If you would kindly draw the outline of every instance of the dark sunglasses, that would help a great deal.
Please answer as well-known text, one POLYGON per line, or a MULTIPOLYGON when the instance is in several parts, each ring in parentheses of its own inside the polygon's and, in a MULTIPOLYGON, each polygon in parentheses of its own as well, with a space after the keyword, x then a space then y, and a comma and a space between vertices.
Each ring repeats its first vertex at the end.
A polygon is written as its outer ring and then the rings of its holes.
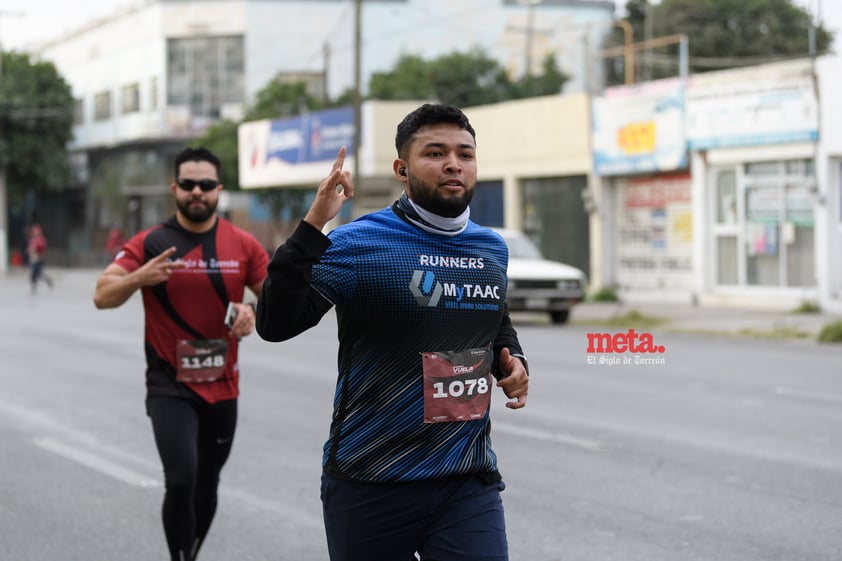
POLYGON ((207 192, 214 190, 220 183, 216 180, 210 179, 195 180, 191 179, 182 179, 177 182, 178 187, 186 191, 191 191, 198 185, 202 192, 207 192))

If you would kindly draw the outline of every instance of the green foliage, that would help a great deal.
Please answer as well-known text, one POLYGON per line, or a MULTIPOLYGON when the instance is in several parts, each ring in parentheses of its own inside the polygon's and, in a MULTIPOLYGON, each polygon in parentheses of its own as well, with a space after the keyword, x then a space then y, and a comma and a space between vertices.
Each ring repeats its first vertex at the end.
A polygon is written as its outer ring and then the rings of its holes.
POLYGON ((10 203, 14 204, 23 198, 27 190, 60 190, 68 184, 69 168, 65 147, 72 137, 73 108, 74 102, 71 89, 57 71, 53 63, 32 61, 27 54, 5 51, 2 55, 2 68, 0 76, 0 164, 6 167, 10 203))
POLYGON ((475 48, 465 53, 455 51, 426 62, 416 55, 406 55, 400 58, 392 71, 373 74, 369 87, 369 97, 373 99, 392 100, 433 99, 463 107, 487 104, 533 96, 558 94, 568 77, 559 70, 554 56, 550 55, 543 60, 543 72, 542 76, 526 78, 513 82, 504 68, 481 49, 475 48))
MULTIPOLYGON (((647 6, 647 0, 631 0, 626 4, 627 18, 634 30, 634 42, 645 40, 647 10, 651 16, 651 33, 653 38, 685 33, 689 37, 690 71, 696 72, 750 65, 809 55, 809 38, 810 14, 790 0, 663 0, 659 4, 647 6)), ((673 44, 651 51, 648 57, 642 50, 636 53, 636 74, 656 78, 678 75, 678 45, 673 44), (643 61, 649 61, 650 68, 642 67, 643 61)), ((833 41, 832 34, 821 25, 816 30, 815 38, 817 55, 829 52, 833 41)), ((623 83, 622 56, 608 61, 607 68, 609 84, 623 83)), ((623 45, 624 39, 622 29, 616 28, 604 46, 609 47, 623 45)))
POLYGON ((738 336, 755 339, 780 340, 808 338, 809 334, 796 328, 788 327, 774 327, 769 329, 747 328, 739 329, 736 333, 738 336))
POLYGON ((272 215, 275 219, 279 218, 280 214, 283 210, 288 209, 292 216, 299 217, 304 217, 307 211, 312 198, 312 192, 300 189, 265 189, 257 192, 258 199, 268 206, 272 215))
POLYGON ((647 329, 659 326, 669 322, 668 318, 644 315, 639 310, 631 309, 620 315, 616 315, 604 320, 597 320, 590 322, 595 324, 613 328, 632 328, 647 329))
POLYGON ((528 97, 528 95, 547 95, 559 93, 568 78, 558 67, 556 59, 554 55, 548 54, 542 62, 542 74, 537 77, 527 79, 525 83, 529 85, 528 90, 523 93, 522 97, 528 97))
POLYGON ((245 116, 245 121, 264 119, 275 119, 298 115, 308 111, 314 111, 322 109, 328 105, 324 100, 316 98, 308 93, 307 85, 304 81, 294 82, 286 82, 276 79, 271 81, 261 90, 257 93, 254 104, 245 116))
POLYGON ((836 321, 824 326, 817 337, 818 342, 835 343, 842 343, 842 321, 836 321))
POLYGON ((616 291, 613 287, 603 287, 596 292, 590 296, 589 300, 595 302, 618 302, 619 298, 616 291))
POLYGON ((221 175, 220 180, 226 189, 233 190, 239 190, 238 155, 238 141, 237 130, 240 123, 226 119, 218 122, 211 126, 203 136, 190 143, 194 146, 205 146, 221 159, 221 175))
POLYGON ((816 314, 821 312, 821 306, 815 302, 811 301, 803 301, 797 308, 793 310, 793 313, 798 314, 816 314))
POLYGON ((419 57, 412 55, 404 55, 397 62, 392 71, 372 74, 369 85, 369 94, 371 98, 378 99, 401 100, 432 99, 435 95, 429 74, 429 64, 419 57))

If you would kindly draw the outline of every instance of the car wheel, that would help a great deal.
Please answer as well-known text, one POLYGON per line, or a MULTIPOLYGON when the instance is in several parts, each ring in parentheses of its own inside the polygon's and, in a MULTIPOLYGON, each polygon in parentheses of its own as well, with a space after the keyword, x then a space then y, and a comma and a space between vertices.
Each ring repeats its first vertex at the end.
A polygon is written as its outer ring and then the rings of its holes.
POLYGON ((552 323, 559 324, 563 324, 568 322, 570 310, 561 310, 559 311, 551 311, 550 314, 552 323))

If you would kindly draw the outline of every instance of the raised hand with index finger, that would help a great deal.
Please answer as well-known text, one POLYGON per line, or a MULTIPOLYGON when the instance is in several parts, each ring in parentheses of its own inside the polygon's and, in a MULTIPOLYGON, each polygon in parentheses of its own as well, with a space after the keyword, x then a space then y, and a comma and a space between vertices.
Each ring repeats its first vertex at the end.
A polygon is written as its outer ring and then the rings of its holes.
POLYGON ((321 181, 313 202, 304 219, 308 223, 320 230, 337 215, 343 203, 354 196, 354 188, 350 172, 342 169, 347 151, 345 145, 340 149, 332 166, 330 174, 321 181))

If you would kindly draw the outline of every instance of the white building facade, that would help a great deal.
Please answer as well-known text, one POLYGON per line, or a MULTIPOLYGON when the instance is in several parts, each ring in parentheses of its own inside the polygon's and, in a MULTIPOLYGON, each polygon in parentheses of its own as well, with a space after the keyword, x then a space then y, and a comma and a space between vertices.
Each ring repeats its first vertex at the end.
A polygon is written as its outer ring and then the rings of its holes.
POLYGON ((816 156, 816 175, 817 183, 815 192, 817 245, 816 265, 820 281, 819 296, 823 308, 836 313, 842 313, 842 126, 842 107, 837 101, 839 93, 842 89, 842 59, 838 55, 818 58, 815 66, 819 87, 818 91, 819 101, 820 140, 816 156))
MULTIPOLYGON (((239 121, 257 93, 278 76, 308 76, 312 91, 335 97, 353 86, 354 36, 354 5, 348 0, 299 1, 219 0, 147 0, 36 48, 34 55, 53 62, 71 86, 77 101, 73 143, 69 146, 74 163, 77 213, 68 236, 70 254, 96 250, 106 230, 115 225, 132 232, 160 221, 171 212, 168 187, 172 177, 171 163, 175 153, 219 119, 239 121)), ((555 54, 561 70, 571 76, 565 91, 580 91, 600 81, 587 45, 599 45, 611 28, 614 6, 611 0, 544 0, 539 5, 512 0, 477 0, 456 3, 445 0, 366 0, 362 3, 360 51, 363 89, 373 73, 391 70, 401 55, 416 55, 428 60, 447 53, 480 47, 519 78, 527 64, 536 73, 546 53, 555 54)))

